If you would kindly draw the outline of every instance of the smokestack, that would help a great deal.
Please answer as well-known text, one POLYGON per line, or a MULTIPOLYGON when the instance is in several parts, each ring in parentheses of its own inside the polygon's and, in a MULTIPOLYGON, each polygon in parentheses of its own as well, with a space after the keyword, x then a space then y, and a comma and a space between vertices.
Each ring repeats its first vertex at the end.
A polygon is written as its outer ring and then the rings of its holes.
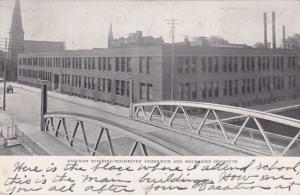
POLYGON ((264 13, 263 15, 264 29, 264 46, 267 50, 268 47, 267 36, 267 13, 264 13))
POLYGON ((286 48, 286 44, 285 31, 285 25, 283 25, 282 30, 282 40, 283 48, 285 49, 286 48))
POLYGON ((276 35, 275 20, 275 12, 272 12, 272 43, 273 49, 276 49, 276 35))

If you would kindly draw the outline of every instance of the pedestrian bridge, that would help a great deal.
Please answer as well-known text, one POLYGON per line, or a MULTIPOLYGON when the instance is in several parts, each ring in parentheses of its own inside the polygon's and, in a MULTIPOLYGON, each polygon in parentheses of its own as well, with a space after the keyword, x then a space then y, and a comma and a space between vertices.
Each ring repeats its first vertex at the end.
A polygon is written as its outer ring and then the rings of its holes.
POLYGON ((121 124, 115 119, 108 120, 102 118, 79 113, 65 112, 49 112, 43 115, 43 121, 42 130, 46 133, 50 134, 66 144, 68 147, 75 148, 81 151, 82 155, 160 155, 195 155, 194 151, 190 151, 186 148, 191 148, 189 139, 195 139, 213 146, 227 148, 239 152, 244 155, 299 156, 299 147, 298 143, 300 134, 300 120, 269 113, 243 108, 217 104, 197 102, 179 101, 164 101, 160 102, 149 102, 133 104, 130 108, 130 113, 128 119, 128 123, 132 123, 139 124, 134 128, 125 124, 121 124), (172 138, 175 137, 184 137, 186 142, 179 147, 172 138), (155 136, 143 131, 152 126, 159 130, 155 136), (162 139, 162 134, 167 132, 170 139, 162 139), (274 127, 279 127, 281 131, 273 132, 274 127), (101 147, 104 151, 100 151, 101 147))
POLYGON ((275 156, 294 155, 298 155, 299 145, 298 145, 300 133, 300 120, 260 111, 243 108, 224 105, 208 103, 184 101, 164 101, 160 102, 150 102, 133 104, 130 112, 132 119, 144 122, 148 124, 157 125, 173 132, 180 133, 183 135, 199 138, 198 139, 247 153, 253 155, 271 155, 275 156), (279 127, 281 131, 274 133, 273 131, 273 127, 279 127))

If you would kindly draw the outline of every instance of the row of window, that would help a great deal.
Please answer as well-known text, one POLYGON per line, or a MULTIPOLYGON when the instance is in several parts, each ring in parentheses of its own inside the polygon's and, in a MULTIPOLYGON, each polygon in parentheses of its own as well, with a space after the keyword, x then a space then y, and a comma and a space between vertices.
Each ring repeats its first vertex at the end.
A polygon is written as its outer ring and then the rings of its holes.
MULTIPOLYGON (((263 92, 276 90, 280 90, 284 88, 284 77, 280 76, 275 76, 271 77, 262 77, 257 79, 251 78, 239 80, 223 80, 223 96, 228 96, 239 95, 239 93, 244 94, 254 94, 258 89, 258 92, 263 92)), ((192 83, 178 83, 178 99, 183 100, 194 100, 198 99, 197 96, 197 83, 196 82, 192 83)), ((201 91, 202 98, 206 98, 219 97, 219 81, 205 81, 207 82, 202 82, 202 86, 201 91)), ((288 76, 288 90, 296 87, 296 76, 288 76)))
POLYGON ((283 70, 286 65, 288 69, 294 69, 296 66, 296 57, 270 56, 257 57, 251 56, 253 57, 203 57, 199 58, 193 57, 177 57, 177 73, 183 73, 187 74, 192 73, 197 73, 197 67, 199 67, 201 72, 217 72, 221 71, 219 66, 222 66, 222 71, 225 72, 251 71, 260 71, 279 70, 283 70))
POLYGON ((81 76, 77 75, 74 75, 62 74, 62 84, 65 85, 70 85, 70 78, 72 79, 71 82, 71 86, 80 88, 81 87, 81 83, 83 83, 83 87, 84 89, 95 90, 97 87, 97 90, 102 92, 105 93, 111 93, 112 91, 112 82, 114 82, 114 91, 116 95, 125 96, 129 97, 129 92, 130 88, 129 81, 119 80, 115 80, 103 78, 86 77, 82 77, 83 79, 81 82, 81 76))
POLYGON ((19 69, 19 76, 21 76, 29 78, 33 78, 37 79, 44 80, 52 81, 52 72, 43 71, 33 70, 23 69, 19 69))
MULTIPOLYGON (((61 67, 65 69, 73 69, 96 70, 97 65, 97 70, 102 71, 112 71, 112 64, 114 59, 114 72, 132 72, 131 63, 132 58, 130 57, 73 57, 65 57, 59 58, 55 57, 53 58, 19 58, 19 65, 39 66, 44 67, 44 66, 49 67, 59 68, 61 67)), ((151 57, 139 57, 139 73, 145 73, 149 74, 150 72, 151 57)))

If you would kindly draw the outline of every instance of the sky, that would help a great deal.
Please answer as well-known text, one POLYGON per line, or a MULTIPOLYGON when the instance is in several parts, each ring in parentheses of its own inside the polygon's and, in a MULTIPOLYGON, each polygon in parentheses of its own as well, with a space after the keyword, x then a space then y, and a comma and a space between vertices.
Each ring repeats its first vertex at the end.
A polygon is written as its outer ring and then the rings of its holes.
MULTIPOLYGON (((185 36, 191 37, 196 36, 220 36, 233 43, 247 44, 252 45, 257 42, 263 42, 263 13, 268 12, 268 40, 271 41, 271 12, 276 11, 276 23, 277 45, 281 45, 282 35, 282 25, 286 25, 286 35, 289 36, 295 33, 300 33, 300 1, 249 1, 245 0, 239 1, 149 1, 120 1, 116 0, 112 1, 94 0, 21 0, 21 6, 23 21, 23 25, 26 40, 57 41, 65 41, 67 49, 85 49, 107 47, 107 36, 109 28, 109 23, 112 23, 114 39, 122 36, 126 37, 129 33, 139 30, 143 31, 143 35, 150 35, 156 37, 162 36, 167 43, 171 41, 170 27, 167 20, 172 18, 176 19, 178 24, 175 31, 175 41, 182 41, 185 36)), ((0 0, 0 37, 7 37, 9 31, 13 7, 14 7, 14 0, 0 0)))

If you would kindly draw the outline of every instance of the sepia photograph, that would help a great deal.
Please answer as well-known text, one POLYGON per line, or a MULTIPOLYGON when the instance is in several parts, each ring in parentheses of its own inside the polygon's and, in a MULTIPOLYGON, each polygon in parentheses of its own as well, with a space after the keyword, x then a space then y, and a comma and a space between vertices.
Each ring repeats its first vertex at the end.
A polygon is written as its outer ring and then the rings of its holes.
POLYGON ((0 154, 7 156, 205 156, 287 156, 300 157, 299 139, 300 133, 300 65, 299 60, 300 50, 299 1, 129 1, 67 0, 0 0, 0 107, 0 154))

